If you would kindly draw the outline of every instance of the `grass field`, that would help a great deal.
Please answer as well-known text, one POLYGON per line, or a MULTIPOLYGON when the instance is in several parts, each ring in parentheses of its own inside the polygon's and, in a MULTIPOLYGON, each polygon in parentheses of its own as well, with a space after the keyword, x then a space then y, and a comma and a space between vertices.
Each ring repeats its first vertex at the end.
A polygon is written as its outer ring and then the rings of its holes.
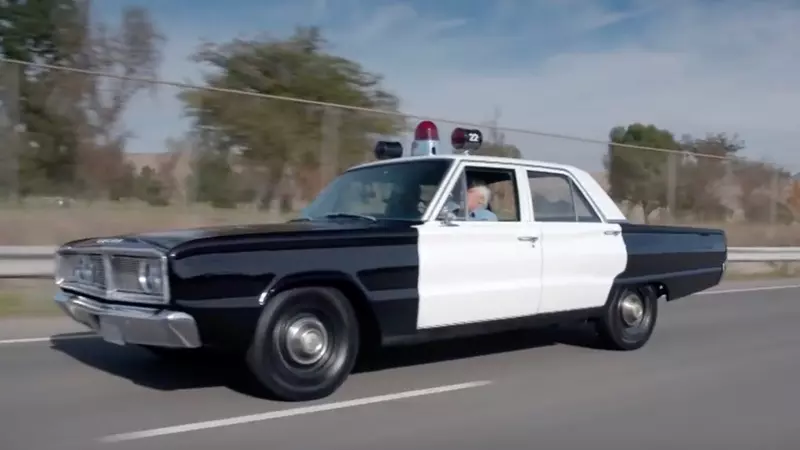
MULTIPOLYGON (((215 209, 201 205, 191 206, 150 207, 139 203, 98 203, 93 205, 76 204, 68 208, 61 208, 51 205, 34 205, 23 207, 0 203, 0 245, 57 245, 72 239, 175 228, 276 222, 285 220, 296 215, 262 212, 253 208, 225 209, 215 209)), ((771 226, 766 224, 732 223, 684 223, 684 225, 722 228, 727 232, 729 246, 783 246, 800 245, 800 224, 771 226)))
POLYGON ((48 316, 60 314, 61 312, 52 300, 56 289, 53 280, 0 280, 0 317, 31 316, 48 316))

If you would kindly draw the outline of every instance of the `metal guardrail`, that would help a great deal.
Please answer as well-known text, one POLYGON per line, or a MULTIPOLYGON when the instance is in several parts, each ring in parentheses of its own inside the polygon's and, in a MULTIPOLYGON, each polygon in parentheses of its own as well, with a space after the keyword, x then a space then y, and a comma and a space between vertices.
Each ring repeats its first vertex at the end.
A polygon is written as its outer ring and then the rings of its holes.
POLYGON ((800 247, 728 247, 728 262, 787 262, 800 261, 800 247))
POLYGON ((4 246, 0 248, 0 279, 51 278, 55 269, 54 258, 54 254, 57 248, 54 246, 4 246))
MULTIPOLYGON (((54 266, 54 260, 53 256, 57 247, 53 246, 9 246, 0 248, 0 279, 49 278, 53 276, 54 266)), ((783 262, 800 261, 800 247, 728 247, 728 262, 783 262)))

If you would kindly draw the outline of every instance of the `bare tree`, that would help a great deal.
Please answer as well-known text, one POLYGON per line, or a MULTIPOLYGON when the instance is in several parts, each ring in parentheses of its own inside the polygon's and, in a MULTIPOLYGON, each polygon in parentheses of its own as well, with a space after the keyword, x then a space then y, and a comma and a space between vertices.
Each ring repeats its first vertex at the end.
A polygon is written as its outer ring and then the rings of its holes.
POLYGON ((140 7, 130 7, 123 10, 119 28, 113 29, 101 22, 92 28, 87 12, 83 38, 83 50, 78 64, 83 68, 98 72, 113 74, 119 78, 96 76, 84 78, 82 88, 86 113, 86 120, 81 130, 82 144, 79 152, 80 170, 89 190, 98 193, 106 190, 121 173, 124 168, 124 152, 127 141, 132 135, 122 121, 126 109, 137 94, 146 90, 155 92, 156 84, 139 80, 143 78, 157 78, 159 66, 162 60, 161 48, 164 38, 155 27, 147 10, 140 7))

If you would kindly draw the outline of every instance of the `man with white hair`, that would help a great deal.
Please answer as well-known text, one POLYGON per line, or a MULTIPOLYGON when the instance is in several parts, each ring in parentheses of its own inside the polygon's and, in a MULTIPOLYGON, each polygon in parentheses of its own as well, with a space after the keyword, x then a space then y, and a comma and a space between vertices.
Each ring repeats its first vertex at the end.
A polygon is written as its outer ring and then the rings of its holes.
POLYGON ((467 192, 467 207, 470 220, 497 221, 497 217, 494 213, 487 209, 487 207, 491 199, 491 191, 487 186, 480 184, 476 184, 469 188, 467 192))

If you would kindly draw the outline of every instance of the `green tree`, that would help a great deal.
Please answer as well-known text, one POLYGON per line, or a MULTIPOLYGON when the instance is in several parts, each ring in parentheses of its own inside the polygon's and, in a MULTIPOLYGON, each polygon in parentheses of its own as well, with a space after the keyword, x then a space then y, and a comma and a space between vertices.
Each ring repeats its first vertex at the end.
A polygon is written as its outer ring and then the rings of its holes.
POLYGON ((120 176, 116 178, 110 186, 109 193, 109 199, 113 201, 117 201, 136 197, 136 189, 137 177, 135 168, 133 164, 129 162, 125 162, 120 172, 120 176))
MULTIPOLYGON (((676 208, 679 215, 707 221, 723 220, 731 213, 731 209, 726 205, 725 193, 727 184, 725 179, 732 164, 734 165, 734 172, 738 170, 731 158, 745 146, 736 136, 730 137, 724 134, 710 134, 703 138, 694 138, 688 135, 683 137, 681 141, 681 148, 685 152, 678 170, 678 191, 676 208)), ((758 171, 747 172, 748 176, 758 175, 758 171)), ((739 172, 744 177, 746 172, 739 172)))
POLYGON ((136 190, 137 198, 152 206, 166 206, 170 203, 168 193, 157 171, 149 166, 143 166, 136 180, 136 190))
POLYGON ((239 194, 235 174, 232 169, 227 152, 219 152, 212 148, 199 148, 193 156, 191 174, 188 180, 189 185, 187 190, 192 193, 194 202, 207 202, 217 208, 233 208, 237 205, 239 194))
POLYGON ((515 158, 520 158, 522 157, 520 149, 512 144, 508 144, 493 142, 484 142, 479 153, 482 155, 515 158))
MULTIPOLYGON (((181 97, 196 129, 207 143, 220 153, 233 154, 251 169, 263 172, 256 200, 262 208, 270 205, 282 181, 290 174, 319 169, 326 159, 320 157, 325 141, 335 140, 337 145, 332 146, 337 154, 327 164, 336 164, 336 170, 367 158, 371 151, 375 135, 396 135, 406 126, 401 118, 388 115, 358 113, 248 96, 196 89, 184 92, 181 97)), ((238 40, 220 45, 208 45, 195 55, 195 60, 215 67, 214 73, 206 76, 205 83, 210 87, 284 96, 368 108, 397 111, 398 98, 381 88, 381 77, 366 71, 357 63, 326 52, 326 43, 317 28, 298 28, 292 36, 283 40, 272 39, 238 40)))
POLYGON ((161 49, 164 38, 153 22, 147 9, 140 7, 125 7, 121 13, 118 27, 114 28, 100 21, 93 25, 87 19, 83 25, 82 46, 81 56, 76 65, 81 68, 103 73, 119 75, 127 78, 89 77, 60 74, 65 83, 72 77, 75 90, 81 91, 85 113, 85 119, 78 131, 81 143, 77 168, 81 183, 87 192, 108 196, 116 180, 124 175, 125 167, 124 151, 128 140, 133 134, 121 123, 127 107, 137 94, 146 90, 155 91, 157 85, 140 79, 156 78, 162 58, 161 49))
POLYGON ((667 152, 624 147, 614 144, 625 144, 669 150, 676 150, 680 147, 671 131, 660 129, 653 125, 635 123, 625 127, 616 127, 611 130, 609 137, 611 143, 608 147, 608 152, 604 160, 604 165, 608 175, 610 196, 617 202, 625 202, 642 208, 646 222, 653 211, 667 206, 669 185, 667 177, 670 154, 667 152))
MULTIPOLYGON (((119 123, 127 105, 133 96, 146 85, 140 82, 89 76, 46 67, 5 63, 2 67, 4 80, 16 78, 12 102, 7 92, 3 103, 16 103, 5 109, 12 110, 11 125, 23 130, 17 149, 20 194, 67 192, 74 195, 81 190, 94 196, 109 194, 116 179, 125 175, 124 159, 122 154, 128 133, 119 123)), ((0 51, 4 57, 29 63, 51 65, 114 73, 131 77, 153 76, 160 61, 159 47, 161 39, 144 8, 133 7, 123 10, 119 28, 112 29, 101 22, 90 21, 91 2, 87 0, 5 0, 0 3, 0 51)))
MULTIPOLYGON (((72 170, 77 153, 77 140, 75 130, 84 116, 80 108, 80 94, 73 92, 63 92, 62 95, 72 94, 68 100, 63 102, 60 109, 52 107, 53 94, 63 90, 53 70, 44 68, 3 63, 4 81, 11 84, 4 87, 15 92, 7 92, 4 101, 6 110, 11 116, 8 125, 23 132, 16 141, 19 173, 17 177, 19 194, 24 196, 37 191, 52 191, 70 184, 74 175, 72 170)), ((81 3, 74 0, 7 0, 0 3, 0 51, 4 57, 25 62, 55 65, 74 65, 80 55, 80 45, 76 44, 76 31, 82 26, 84 16, 81 3)))
POLYGON ((515 158, 523 158, 520 149, 514 145, 505 143, 505 136, 495 127, 491 127, 489 135, 489 139, 485 139, 478 153, 482 155, 515 158))

